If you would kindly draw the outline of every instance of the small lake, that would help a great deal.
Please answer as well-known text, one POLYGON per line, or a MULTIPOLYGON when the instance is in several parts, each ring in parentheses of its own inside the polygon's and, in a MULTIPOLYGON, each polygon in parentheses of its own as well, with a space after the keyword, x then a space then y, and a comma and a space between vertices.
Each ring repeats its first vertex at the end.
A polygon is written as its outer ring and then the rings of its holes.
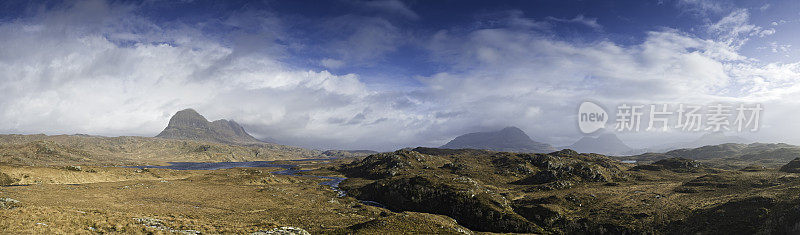
POLYGON ((638 162, 635 160, 623 160, 620 162, 625 163, 631 164, 635 164, 638 162))
MULTIPOLYGON (((320 178, 329 180, 319 184, 331 187, 341 198, 347 194, 337 186, 347 178, 340 177, 319 176, 311 175, 299 175, 296 173, 305 172, 306 170, 297 170, 298 165, 290 164, 276 164, 275 161, 252 161, 250 162, 167 162, 171 165, 161 166, 125 166, 128 168, 152 168, 178 170, 212 170, 227 169, 239 167, 270 167, 283 168, 284 170, 270 172, 274 174, 285 175, 320 178)), ((304 159, 300 160, 291 160, 291 162, 318 161, 331 160, 329 159, 304 159)))

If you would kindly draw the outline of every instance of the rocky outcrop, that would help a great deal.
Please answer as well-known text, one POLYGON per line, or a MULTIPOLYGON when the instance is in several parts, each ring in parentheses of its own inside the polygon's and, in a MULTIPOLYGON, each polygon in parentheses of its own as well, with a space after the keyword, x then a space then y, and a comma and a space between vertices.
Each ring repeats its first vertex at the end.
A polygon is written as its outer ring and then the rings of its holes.
POLYGON ((543 231, 540 227, 515 213, 503 197, 486 189, 471 179, 463 177, 452 178, 432 176, 412 176, 380 180, 358 189, 347 191, 357 197, 363 197, 379 202, 393 210, 405 210, 446 215, 455 219, 462 225, 473 230, 484 231, 530 233, 543 231))
MULTIPOLYGON (((362 200, 375 201, 393 210, 400 211, 412 211, 445 215, 454 219, 467 228, 479 231, 533 233, 553 232, 544 230, 541 226, 548 226, 557 215, 546 215, 538 217, 534 214, 543 211, 548 208, 512 202, 497 189, 510 185, 514 187, 529 187, 533 190, 544 190, 568 187, 575 184, 586 182, 609 182, 625 179, 625 168, 618 162, 605 156, 593 154, 580 154, 571 150, 564 150, 547 154, 514 153, 469 149, 457 150, 449 149, 417 148, 412 150, 399 150, 395 152, 375 154, 358 161, 343 166, 337 169, 349 178, 339 186, 353 196, 362 200)), ((547 207, 554 210, 558 214, 557 207, 547 207)))
POLYGON ((346 166, 340 170, 349 177, 365 178, 370 179, 379 179, 417 172, 422 169, 434 169, 452 162, 443 158, 420 153, 415 151, 405 150, 399 150, 395 152, 375 154, 368 157, 362 160, 346 166))
POLYGON ((740 169, 740 171, 749 172, 757 172, 769 170, 764 166, 762 165, 753 164, 740 169))
POLYGON ((556 151, 551 145, 534 141, 520 129, 515 127, 507 127, 501 130, 492 132, 481 132, 471 133, 459 136, 439 148, 446 149, 479 149, 509 152, 532 153, 546 153, 556 151))
POLYGON ((780 168, 780 171, 790 173, 800 173, 800 158, 796 158, 780 168))
POLYGON ((800 201, 782 201, 775 198, 760 196, 755 196, 728 202, 702 210, 696 212, 686 219, 672 222, 668 229, 664 229, 666 234, 798 234, 800 230, 800 201))
POLYGON ((12 185, 17 182, 18 182, 18 180, 13 178, 4 173, 0 172, 0 186, 5 186, 12 185))
POLYGON ((264 143, 248 134, 239 124, 231 120, 219 120, 210 122, 204 117, 192 109, 186 109, 176 113, 170 120, 168 125, 157 137, 171 139, 193 140, 206 141, 228 144, 238 144, 242 145, 264 143))
POLYGON ((690 159, 682 158, 669 158, 660 160, 648 165, 642 165, 632 168, 632 170, 648 170, 652 171, 667 170, 679 173, 699 172, 706 168, 702 164, 696 161, 690 159))
POLYGON ((451 218, 444 216, 425 213, 409 212, 404 212, 400 213, 382 213, 381 216, 366 222, 359 223, 330 233, 333 234, 475 234, 466 228, 457 224, 457 222, 451 218), (419 226, 408 226, 408 224, 417 225, 419 226))
POLYGON ((543 189, 565 188, 579 182, 612 182, 616 178, 622 178, 622 170, 617 166, 608 162, 596 161, 605 157, 595 155, 595 159, 578 153, 572 150, 564 150, 545 155, 544 154, 525 156, 526 160, 538 168, 537 172, 513 183, 517 184, 536 185, 541 185, 543 189))

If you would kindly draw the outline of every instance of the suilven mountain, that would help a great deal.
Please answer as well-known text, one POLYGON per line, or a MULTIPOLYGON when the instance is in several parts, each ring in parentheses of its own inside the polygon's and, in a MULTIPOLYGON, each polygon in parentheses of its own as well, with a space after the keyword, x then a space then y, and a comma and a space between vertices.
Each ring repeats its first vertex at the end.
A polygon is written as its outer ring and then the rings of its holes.
POLYGON ((194 140, 214 142, 227 144, 242 145, 265 143, 255 138, 249 134, 237 122, 222 119, 211 122, 194 110, 192 109, 186 109, 176 113, 170 120, 168 126, 159 134, 156 137, 171 139, 194 140))

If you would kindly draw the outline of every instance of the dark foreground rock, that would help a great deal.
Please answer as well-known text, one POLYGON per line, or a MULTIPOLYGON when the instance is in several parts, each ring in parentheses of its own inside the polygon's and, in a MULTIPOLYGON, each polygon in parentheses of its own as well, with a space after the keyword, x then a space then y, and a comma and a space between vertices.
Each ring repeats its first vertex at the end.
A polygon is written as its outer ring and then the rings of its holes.
POLYGON ((797 158, 791 161, 787 164, 780 168, 780 171, 790 173, 800 173, 800 158, 797 158))
POLYGON ((11 177, 4 173, 0 172, 0 186, 4 186, 11 185, 17 182, 18 180, 11 177))
POLYGON ((800 234, 800 201, 780 201, 775 198, 759 196, 732 201, 696 212, 686 219, 673 222, 670 226, 674 234, 800 234))
POLYGON ((692 172, 696 173, 707 169, 700 163, 694 160, 678 157, 680 158, 671 158, 663 159, 647 165, 642 165, 634 167, 633 170, 650 170, 652 171, 667 170, 679 173, 685 173, 692 172))
POLYGON ((340 186, 351 195, 363 200, 376 201, 395 211, 412 211, 446 215, 456 220, 461 225, 473 230, 494 232, 545 233, 554 232, 543 229, 541 225, 552 225, 553 218, 561 218, 558 208, 540 217, 538 205, 529 206, 515 202, 505 196, 500 186, 520 187, 535 190, 550 190, 587 182, 609 182, 625 179, 624 167, 618 162, 601 155, 589 154, 580 154, 571 150, 564 150, 547 154, 529 154, 498 152, 479 150, 458 150, 423 148, 419 148, 412 150, 399 150, 395 152, 372 155, 362 160, 343 166, 338 170, 351 178, 340 186))
POLYGON ((349 192, 358 197, 368 198, 375 201, 384 202, 389 209, 401 211, 414 211, 447 215, 457 220, 461 224, 471 229, 481 231, 487 231, 529 233, 535 232, 540 233, 544 230, 514 212, 506 199, 468 178, 455 178, 451 179, 433 176, 414 176, 412 177, 403 177, 380 180, 349 192))
POLYGON ((581 154, 571 150, 565 150, 543 154, 515 153, 467 149, 463 150, 426 148, 415 149, 370 155, 362 160, 340 166, 337 170, 349 178, 340 185, 350 195, 362 200, 374 201, 394 211, 409 211, 436 214, 453 218, 460 225, 475 231, 510 233, 579 234, 798 234, 800 230, 800 177, 793 173, 800 160, 787 164, 782 171, 759 166, 726 170, 707 166, 695 160, 684 158, 666 158, 647 165, 632 166, 599 154, 581 154))

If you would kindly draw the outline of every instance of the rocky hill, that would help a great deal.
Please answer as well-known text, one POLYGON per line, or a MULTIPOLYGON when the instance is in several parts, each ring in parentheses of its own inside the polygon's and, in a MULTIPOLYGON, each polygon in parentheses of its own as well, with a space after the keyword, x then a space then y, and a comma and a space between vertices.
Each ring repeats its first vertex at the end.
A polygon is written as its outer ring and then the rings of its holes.
POLYGON ((756 171, 730 171, 709 167, 697 161, 685 158, 666 158, 647 165, 625 164, 599 154, 581 154, 571 150, 540 154, 499 152, 469 149, 446 149, 416 148, 372 155, 364 159, 334 168, 349 178, 339 185, 350 195, 359 199, 377 202, 393 211, 411 211, 449 216, 461 225, 477 232, 556 234, 797 234, 800 230, 800 195, 796 189, 800 184, 800 177, 794 173, 800 159, 786 166, 783 170, 767 169, 756 171))
POLYGON ((780 168, 780 171, 784 172, 793 173, 800 173, 800 157, 796 158, 780 168))
POLYGON ((578 152, 587 153, 595 153, 609 155, 614 155, 628 152, 632 150, 629 146, 622 142, 616 135, 612 134, 602 134, 596 137, 588 136, 583 137, 575 143, 569 146, 562 147, 562 149, 570 149, 574 150, 578 152))
POLYGON ((210 122, 204 117, 192 109, 185 109, 172 116, 167 127, 159 134, 155 137, 170 139, 193 140, 215 142, 219 143, 244 145, 249 144, 259 144, 264 142, 255 138, 249 134, 237 123, 231 120, 218 120, 210 122))
POLYGON ((492 132, 481 132, 471 133, 459 136, 439 148, 448 149, 478 149, 510 152, 533 153, 547 153, 557 151, 551 145, 534 141, 524 132, 518 128, 514 127, 507 127, 501 130, 492 132))
POLYGON ((692 141, 686 142, 667 143, 640 149, 633 149, 623 153, 620 155, 637 155, 647 153, 662 153, 679 149, 689 149, 698 148, 711 145, 734 144, 746 144, 753 143, 753 141, 737 136, 731 136, 727 135, 722 132, 715 132, 711 133, 707 133, 692 141))
POLYGON ((548 190, 566 188, 582 183, 593 182, 613 182, 624 178, 625 165, 602 155, 582 154, 569 150, 565 150, 548 154, 523 154, 466 149, 462 150, 419 148, 411 150, 399 150, 395 152, 371 155, 363 160, 342 166, 339 170, 349 177, 360 178, 346 181, 342 186, 348 193, 364 200, 378 201, 392 210, 404 210, 447 215, 453 218, 464 226, 478 231, 533 233, 542 233, 544 224, 536 223, 528 214, 520 213, 518 208, 503 188, 508 187, 523 188, 527 190, 548 190))
POLYGON ((777 144, 756 143, 750 144, 739 144, 729 143, 731 144, 710 145, 697 148, 680 149, 669 151, 665 153, 649 153, 625 157, 619 159, 637 161, 643 163, 647 163, 669 158, 684 158, 699 161, 711 166, 726 169, 737 169, 745 166, 754 164, 763 165, 769 167, 778 167, 789 162, 793 159, 800 156, 800 147, 781 143, 777 144))

